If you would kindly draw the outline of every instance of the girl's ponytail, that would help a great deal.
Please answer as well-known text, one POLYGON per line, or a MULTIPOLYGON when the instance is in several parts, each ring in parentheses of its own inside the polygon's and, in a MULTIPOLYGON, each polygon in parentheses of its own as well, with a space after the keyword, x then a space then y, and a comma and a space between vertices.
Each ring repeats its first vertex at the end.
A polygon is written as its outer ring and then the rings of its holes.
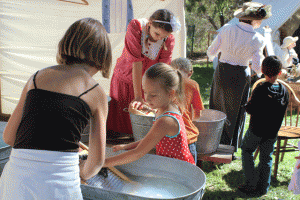
POLYGON ((148 69, 147 69, 144 75, 148 78, 152 80, 157 80, 159 79, 161 83, 163 88, 168 92, 169 92, 173 89, 174 89, 176 93, 175 94, 176 99, 174 103, 178 104, 178 106, 183 107, 184 99, 184 84, 183 77, 180 71, 178 70, 173 69, 170 65, 163 63, 158 63, 153 65, 148 69))

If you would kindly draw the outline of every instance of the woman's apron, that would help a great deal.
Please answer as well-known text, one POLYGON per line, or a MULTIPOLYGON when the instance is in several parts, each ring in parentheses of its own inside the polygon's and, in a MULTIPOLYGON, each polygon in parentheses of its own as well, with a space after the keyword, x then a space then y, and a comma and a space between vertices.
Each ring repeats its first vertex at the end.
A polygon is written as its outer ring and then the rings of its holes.
POLYGON ((218 110, 224 112, 227 116, 227 123, 225 123, 222 134, 220 143, 234 146, 236 152, 241 142, 245 123, 246 112, 243 107, 248 100, 250 87, 251 75, 250 68, 246 66, 231 65, 227 63, 220 62, 217 67, 215 71, 212 83, 210 98, 210 109, 218 110))
POLYGON ((80 187, 79 166, 79 157, 77 152, 64 152, 40 150, 28 149, 12 149, 9 161, 5 165, 3 172, 0 178, 0 199, 8 199, 27 200, 31 199, 40 200, 51 200, 55 199, 60 200, 83 200, 80 187))

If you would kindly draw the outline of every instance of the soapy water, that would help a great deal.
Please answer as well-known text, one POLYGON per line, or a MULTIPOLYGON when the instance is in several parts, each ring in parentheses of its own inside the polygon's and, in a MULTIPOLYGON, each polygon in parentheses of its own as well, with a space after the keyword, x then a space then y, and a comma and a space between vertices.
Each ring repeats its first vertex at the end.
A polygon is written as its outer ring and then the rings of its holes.
POLYGON ((133 176, 131 179, 135 181, 137 183, 133 184, 125 184, 123 188, 122 188, 120 192, 137 196, 144 197, 163 199, 164 198, 172 198, 181 197, 189 194, 195 191, 193 189, 186 186, 171 179, 154 177, 133 176))
POLYGON ((149 176, 138 176, 130 175, 129 177, 133 182, 124 181, 117 176, 112 172, 108 171, 108 177, 104 177, 98 174, 91 179, 87 180, 87 185, 91 186, 104 189, 131 195, 148 198, 163 199, 169 199, 181 197, 188 195, 195 191, 193 188, 178 182, 175 180, 161 177, 149 176))

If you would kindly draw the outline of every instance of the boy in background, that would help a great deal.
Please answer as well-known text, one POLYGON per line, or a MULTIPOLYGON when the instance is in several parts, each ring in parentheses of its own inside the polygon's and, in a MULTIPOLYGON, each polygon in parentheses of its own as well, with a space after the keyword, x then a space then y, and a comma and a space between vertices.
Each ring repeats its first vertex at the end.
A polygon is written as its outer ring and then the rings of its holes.
POLYGON ((251 196, 261 196, 267 193, 270 186, 271 179, 272 157, 274 149, 274 145, 277 139, 278 132, 281 126, 287 106, 289 102, 289 94, 285 86, 277 81, 277 77, 281 74, 282 64, 276 56, 267 56, 262 63, 262 73, 265 75, 266 81, 258 84, 256 88, 253 91, 249 101, 245 106, 247 113, 251 115, 249 127, 243 139, 241 148, 242 150, 242 165, 246 183, 238 188, 242 192, 251 196), (256 175, 255 174, 253 153, 259 146, 260 152, 258 170, 258 181, 255 180, 256 175))
POLYGON ((184 58, 177 58, 171 62, 171 66, 175 69, 176 69, 180 71, 182 75, 184 80, 185 94, 185 106, 182 114, 185 125, 188 140, 189 148, 194 158, 196 163, 197 163, 197 158, 196 143, 198 138, 199 132, 198 128, 191 122, 199 118, 200 118, 200 111, 204 109, 203 103, 200 94, 200 90, 199 86, 197 82, 191 79, 191 77, 193 73, 193 69, 192 64, 188 59, 184 58))

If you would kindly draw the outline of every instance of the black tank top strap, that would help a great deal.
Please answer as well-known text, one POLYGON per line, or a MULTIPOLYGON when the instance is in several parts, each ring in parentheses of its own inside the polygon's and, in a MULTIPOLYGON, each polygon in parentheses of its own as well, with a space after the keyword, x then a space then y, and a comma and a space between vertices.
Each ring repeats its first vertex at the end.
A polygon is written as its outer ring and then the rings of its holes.
POLYGON ((35 89, 37 89, 36 83, 35 80, 36 80, 36 76, 39 71, 38 71, 34 74, 33 81, 35 89))
POLYGON ((96 84, 91 88, 84 92, 80 95, 77 97, 80 97, 85 94, 87 93, 99 85, 99 83, 96 84))

